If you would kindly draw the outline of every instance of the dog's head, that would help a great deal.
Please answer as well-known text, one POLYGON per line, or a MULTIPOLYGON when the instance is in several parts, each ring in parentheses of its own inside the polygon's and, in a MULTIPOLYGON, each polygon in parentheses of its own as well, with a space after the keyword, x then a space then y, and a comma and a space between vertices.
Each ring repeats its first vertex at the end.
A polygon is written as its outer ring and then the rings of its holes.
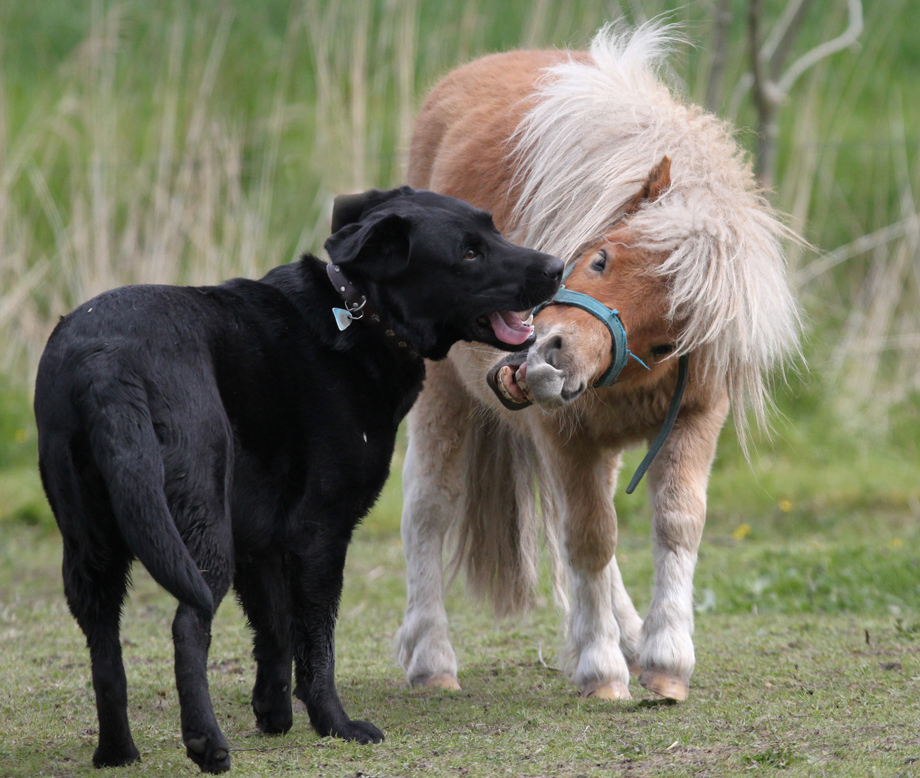
POLYGON ((515 312, 527 310, 554 295, 560 281, 564 263, 554 257, 509 243, 496 229, 489 214, 457 199, 427 191, 403 187, 388 191, 372 190, 362 194, 337 197, 332 220, 333 233, 325 245, 330 257, 381 312, 405 333, 421 354, 434 360, 444 357, 452 344, 459 340, 482 342, 509 351, 525 348, 532 341, 533 331, 515 312))

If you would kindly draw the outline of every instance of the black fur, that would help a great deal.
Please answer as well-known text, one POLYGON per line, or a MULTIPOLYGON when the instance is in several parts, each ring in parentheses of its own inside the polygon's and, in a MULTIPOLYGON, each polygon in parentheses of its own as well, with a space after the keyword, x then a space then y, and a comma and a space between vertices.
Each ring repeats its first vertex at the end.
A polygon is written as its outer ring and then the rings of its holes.
POLYGON ((135 557, 180 601, 173 625, 176 676, 186 754, 206 772, 229 770, 228 746, 212 710, 205 673, 212 615, 232 583, 253 629, 257 672, 252 701, 259 730, 285 733, 292 725, 291 678, 317 732, 369 743, 384 739, 379 728, 346 715, 334 686, 334 630, 346 551, 354 528, 374 503, 388 474, 397 428, 421 389, 425 363, 392 343, 404 340, 427 358, 441 359, 458 339, 476 340, 502 346, 480 317, 498 309, 524 310, 554 294, 563 263, 547 255, 513 246, 497 233, 488 215, 452 198, 406 188, 337 199, 327 250, 383 320, 379 327, 359 320, 340 333, 330 309, 343 306, 320 261, 311 256, 273 270, 259 281, 237 279, 215 287, 134 286, 103 293, 62 319, 49 340, 38 371, 35 400, 42 480, 64 540, 63 576, 68 604, 88 640, 99 723, 99 742, 92 761, 98 766, 124 765, 138 758, 127 719, 127 691, 119 641, 119 620, 135 557))

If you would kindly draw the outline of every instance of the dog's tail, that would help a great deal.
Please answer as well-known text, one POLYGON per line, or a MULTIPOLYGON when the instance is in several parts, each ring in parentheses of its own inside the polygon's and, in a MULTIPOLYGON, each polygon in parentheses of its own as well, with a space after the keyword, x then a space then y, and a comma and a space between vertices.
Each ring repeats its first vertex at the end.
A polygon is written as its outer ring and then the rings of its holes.
POLYGON ((211 615, 214 607, 212 593, 182 539, 168 507, 164 488, 165 470, 145 394, 140 387, 135 393, 122 383, 117 389, 117 400, 113 400, 113 393, 97 385, 89 397, 94 401, 86 404, 91 451, 105 481, 117 526, 128 548, 159 584, 180 601, 211 615))

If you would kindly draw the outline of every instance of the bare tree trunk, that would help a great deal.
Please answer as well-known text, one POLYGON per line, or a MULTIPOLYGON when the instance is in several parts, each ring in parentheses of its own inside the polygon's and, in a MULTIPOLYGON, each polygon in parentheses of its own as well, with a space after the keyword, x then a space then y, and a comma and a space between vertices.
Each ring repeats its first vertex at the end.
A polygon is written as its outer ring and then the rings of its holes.
POLYGON ((848 25, 842 34, 815 47, 799 58, 783 71, 812 0, 790 0, 768 41, 761 43, 762 12, 762 0, 749 0, 748 17, 748 32, 752 66, 751 83, 754 106, 757 113, 757 129, 758 145, 755 163, 755 171, 761 186, 766 190, 772 190, 775 178, 779 129, 779 106, 789 93, 796 80, 805 72, 823 59, 855 42, 863 30, 862 0, 848 0, 848 25))
POLYGON ((775 165, 775 144, 778 131, 776 119, 777 102, 769 92, 761 49, 761 0, 750 0, 748 18, 749 49, 751 54, 752 76, 752 96, 757 115, 757 151, 755 159, 755 172, 762 188, 772 190, 775 165))
POLYGON ((708 110, 714 113, 719 113, 721 89, 724 78, 728 49, 728 31, 732 18, 731 7, 731 0, 718 0, 714 15, 715 19, 712 38, 713 56, 706 90, 705 103, 708 110))

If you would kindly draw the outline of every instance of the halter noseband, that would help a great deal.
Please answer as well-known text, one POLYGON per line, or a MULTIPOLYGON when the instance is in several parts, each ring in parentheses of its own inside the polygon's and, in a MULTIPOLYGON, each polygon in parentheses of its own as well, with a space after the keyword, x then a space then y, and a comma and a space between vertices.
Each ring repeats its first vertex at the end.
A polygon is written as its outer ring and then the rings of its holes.
MULTIPOLYGON (((644 362, 630 352, 627 346, 627 336, 617 309, 609 308, 599 301, 587 294, 566 289, 564 283, 574 269, 576 263, 572 262, 566 269, 563 276, 563 283, 552 299, 537 306, 533 310, 534 317, 547 306, 556 304, 579 308, 593 315, 603 323, 611 334, 612 344, 611 364, 593 385, 593 388, 601 388, 610 386, 615 383, 630 355, 648 369, 644 362)), ((679 357, 677 382, 670 406, 662 427, 636 471, 626 489, 626 494, 632 494, 666 441, 676 421, 688 377, 689 356, 685 353, 679 357)))

